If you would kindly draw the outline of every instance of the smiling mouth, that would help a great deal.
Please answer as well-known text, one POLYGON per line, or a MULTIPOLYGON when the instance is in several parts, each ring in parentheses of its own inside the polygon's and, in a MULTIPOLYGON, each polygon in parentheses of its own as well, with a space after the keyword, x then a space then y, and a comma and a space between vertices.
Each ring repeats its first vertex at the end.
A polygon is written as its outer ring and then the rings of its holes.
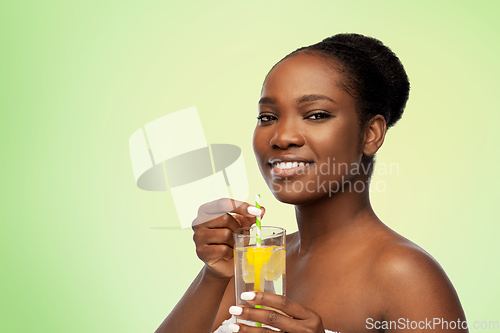
POLYGON ((308 169, 314 164, 314 162, 291 161, 287 162, 279 162, 269 163, 271 170, 271 175, 274 177, 285 178, 302 175, 306 174, 308 169))
POLYGON ((283 170, 291 169, 296 168, 301 168, 310 166, 314 162, 307 162, 309 163, 301 162, 277 162, 273 163, 270 163, 270 164, 273 168, 277 168, 283 170))

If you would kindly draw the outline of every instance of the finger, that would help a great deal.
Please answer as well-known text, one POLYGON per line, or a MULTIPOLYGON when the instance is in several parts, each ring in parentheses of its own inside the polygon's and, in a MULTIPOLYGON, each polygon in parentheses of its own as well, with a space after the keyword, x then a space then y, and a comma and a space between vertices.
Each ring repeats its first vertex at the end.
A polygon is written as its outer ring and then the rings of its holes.
POLYGON ((260 309, 244 306, 230 306, 229 313, 234 315, 240 319, 252 321, 268 325, 283 330, 281 331, 289 332, 297 329, 299 324, 297 319, 291 318, 272 310, 260 309))
POLYGON ((234 239, 232 230, 228 228, 218 228, 216 229, 210 229, 206 230, 203 241, 207 244, 212 245, 224 244, 230 246, 232 249, 234 245, 234 239))
POLYGON ((222 259, 225 260, 229 260, 233 258, 233 249, 226 245, 219 244, 217 245, 206 245, 201 248, 199 252, 197 248, 197 252, 199 257, 209 265, 212 265, 222 259))
POLYGON ((245 333, 273 333, 277 331, 273 330, 263 327, 258 327, 250 326, 240 323, 236 323, 238 324, 230 324, 226 327, 232 332, 245 333))
MULTIPOLYGON (((234 215, 234 217, 239 223, 243 228, 248 227, 250 227, 258 221, 254 220, 258 217, 257 216, 253 216, 249 217, 241 215, 234 215)), ((260 208, 262 212, 262 214, 260 218, 262 220, 263 217, 266 212, 266 208, 262 206, 260 208)))
POLYGON ((262 213, 261 218, 262 219, 264 217, 266 210, 264 206, 261 206, 262 213))
POLYGON ((255 216, 251 217, 248 217, 237 214, 233 214, 235 215, 232 215, 235 219, 240 225, 242 227, 250 227, 254 224, 256 223, 256 218, 255 216))
POLYGON ((214 219, 198 224, 194 225, 195 222, 193 222, 193 230, 197 231, 206 228, 210 229, 219 228, 228 228, 233 231, 242 227, 241 225, 235 217, 238 215, 233 215, 226 213, 214 219))
POLYGON ((207 217, 210 217, 210 215, 218 215, 230 212, 239 214, 244 216, 251 217, 259 216, 262 214, 262 210, 260 210, 256 207, 248 203, 228 198, 222 198, 217 200, 210 202, 200 206, 198 213, 207 217))
POLYGON ((269 293, 260 292, 254 291, 256 292, 245 292, 241 294, 241 299, 245 300, 249 303, 255 305, 259 305, 268 306, 275 309, 280 310, 290 316, 297 319, 306 319, 313 315, 313 312, 298 303, 291 300, 283 296, 269 293))
MULTIPOLYGON (((250 217, 239 215, 233 215, 238 222, 239 222, 242 227, 250 227, 254 224, 256 223, 256 217, 258 216, 253 216, 253 215, 250 217)), ((262 215, 261 215, 260 219, 262 219, 265 213, 265 207, 261 206, 262 215)))

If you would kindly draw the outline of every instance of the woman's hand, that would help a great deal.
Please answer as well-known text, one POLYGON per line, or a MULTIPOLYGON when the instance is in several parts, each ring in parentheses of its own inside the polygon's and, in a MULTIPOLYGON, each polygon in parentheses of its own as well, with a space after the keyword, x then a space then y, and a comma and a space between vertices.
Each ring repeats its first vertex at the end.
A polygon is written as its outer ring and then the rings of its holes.
MULTIPOLYGON (((305 332, 310 333, 325 333, 321 317, 315 312, 283 296, 261 292, 246 292, 242 294, 241 298, 254 305, 260 305, 273 308, 281 311, 287 315, 284 315, 272 310, 267 310, 243 306, 231 306, 229 312, 238 318, 265 324, 280 329, 285 332, 294 333, 301 333, 305 332)), ((253 327, 239 323, 237 324, 232 324, 228 327, 234 332, 245 333, 254 333, 273 332, 259 327, 253 327)))
POLYGON ((233 250, 234 242, 232 231, 242 227, 250 227, 255 221, 255 217, 265 213, 264 207, 260 210, 248 203, 226 198, 222 198, 205 204, 201 206, 198 211, 198 215, 192 223, 192 227, 194 231, 193 239, 196 245, 196 251, 199 258, 206 264, 205 266, 209 273, 218 278, 231 278, 234 274, 233 250))

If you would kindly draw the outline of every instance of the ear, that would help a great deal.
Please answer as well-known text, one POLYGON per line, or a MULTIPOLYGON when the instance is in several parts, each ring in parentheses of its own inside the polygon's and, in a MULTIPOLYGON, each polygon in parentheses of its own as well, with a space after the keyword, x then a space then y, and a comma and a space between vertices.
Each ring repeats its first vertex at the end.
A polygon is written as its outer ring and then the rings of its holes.
POLYGON ((384 118, 381 114, 376 115, 368 121, 365 127, 364 135, 363 154, 367 156, 371 156, 375 154, 382 145, 385 137, 386 131, 386 123, 384 118))

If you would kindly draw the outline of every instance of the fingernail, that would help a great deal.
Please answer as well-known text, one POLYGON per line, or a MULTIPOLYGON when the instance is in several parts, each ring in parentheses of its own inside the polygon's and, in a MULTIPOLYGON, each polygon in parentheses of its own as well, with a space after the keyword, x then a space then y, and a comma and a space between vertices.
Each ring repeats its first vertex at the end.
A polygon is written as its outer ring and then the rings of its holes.
POLYGON ((242 312, 242 308, 238 306, 231 306, 229 309, 229 313, 233 315, 240 315, 242 312))
POLYGON ((249 206, 247 209, 248 213, 252 215, 259 216, 262 214, 262 213, 261 209, 258 208, 253 206, 249 206))
POLYGON ((231 332, 238 332, 240 328, 238 325, 234 324, 230 324, 229 323, 228 328, 231 332))
POLYGON ((257 295, 253 292, 243 292, 241 295, 241 299, 244 300, 253 300, 255 297, 257 295))

